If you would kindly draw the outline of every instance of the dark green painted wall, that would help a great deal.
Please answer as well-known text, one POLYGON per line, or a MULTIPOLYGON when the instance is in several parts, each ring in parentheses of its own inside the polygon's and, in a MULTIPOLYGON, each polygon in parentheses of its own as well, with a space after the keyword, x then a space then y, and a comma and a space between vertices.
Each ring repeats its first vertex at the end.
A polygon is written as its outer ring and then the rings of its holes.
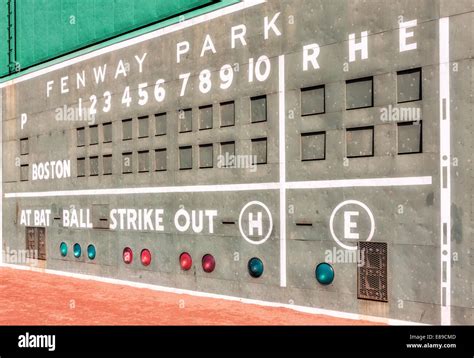
MULTIPOLYGON (((218 2, 213 0, 57 0, 19 0, 13 1, 16 7, 16 63, 23 69, 87 46, 103 41, 130 31, 197 8, 203 6, 218 2)), ((0 24, 0 76, 8 75, 8 33, 7 29, 8 19, 8 0, 0 0, 2 6, 0 24)))
POLYGON ((8 17, 8 13, 7 0, 0 0, 0 76, 4 75, 8 73, 8 17))

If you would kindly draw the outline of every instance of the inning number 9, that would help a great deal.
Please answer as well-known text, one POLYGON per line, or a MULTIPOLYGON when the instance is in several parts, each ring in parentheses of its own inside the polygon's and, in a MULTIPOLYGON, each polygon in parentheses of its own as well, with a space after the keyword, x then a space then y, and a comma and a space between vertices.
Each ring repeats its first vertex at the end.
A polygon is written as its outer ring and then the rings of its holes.
POLYGON ((234 73, 232 66, 228 64, 226 64, 221 68, 220 73, 220 78, 222 83, 220 84, 220 88, 225 90, 226 89, 227 89, 232 85, 234 73))

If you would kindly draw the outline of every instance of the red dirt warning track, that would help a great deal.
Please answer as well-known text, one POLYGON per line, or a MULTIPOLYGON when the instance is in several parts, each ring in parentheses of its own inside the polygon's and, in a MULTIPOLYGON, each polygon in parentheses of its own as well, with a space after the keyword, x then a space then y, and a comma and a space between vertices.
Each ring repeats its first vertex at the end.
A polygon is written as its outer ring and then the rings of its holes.
POLYGON ((336 318, 327 316, 302 313, 284 308, 266 307, 219 299, 197 297, 189 295, 159 292, 153 290, 60 276, 51 274, 5 268, 0 268, 0 325, 372 325, 372 322, 336 318))

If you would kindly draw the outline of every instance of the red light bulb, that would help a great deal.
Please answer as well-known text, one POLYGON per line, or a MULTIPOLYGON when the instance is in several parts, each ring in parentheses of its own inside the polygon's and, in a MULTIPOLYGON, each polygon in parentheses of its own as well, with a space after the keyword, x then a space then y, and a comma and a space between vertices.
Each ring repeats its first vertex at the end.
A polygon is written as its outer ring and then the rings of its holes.
POLYGON ((123 260, 126 264, 130 264, 133 260, 133 251, 128 247, 126 247, 123 251, 123 260))
POLYGON ((151 261, 151 254, 149 250, 147 249, 143 249, 141 253, 141 261, 144 266, 146 266, 150 265, 151 261))
POLYGON ((192 266, 192 257, 186 252, 185 252, 181 254, 179 260, 180 258, 180 265, 182 269, 182 270, 186 271, 190 269, 192 266))
POLYGON ((212 255, 208 254, 207 254, 203 256, 202 261, 202 266, 204 271, 208 273, 214 271, 216 263, 214 258, 212 255))

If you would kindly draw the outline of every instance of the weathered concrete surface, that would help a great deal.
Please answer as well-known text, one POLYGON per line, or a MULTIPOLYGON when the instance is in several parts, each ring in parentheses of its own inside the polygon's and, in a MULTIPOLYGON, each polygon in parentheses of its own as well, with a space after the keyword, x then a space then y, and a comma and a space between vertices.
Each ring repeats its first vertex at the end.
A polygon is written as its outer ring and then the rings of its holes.
MULTIPOLYGON (((440 239, 439 17, 450 16, 452 159, 452 324, 474 324, 472 147, 473 11, 471 2, 423 1, 368 1, 335 2, 284 0, 260 5, 74 64, 3 89, 3 189, 5 193, 93 189, 267 183, 280 183, 279 128, 279 56, 285 55, 285 142, 286 182, 376 178, 431 177, 431 185, 286 190, 286 218, 280 217, 280 191, 275 189, 244 191, 11 198, 3 198, 3 245, 10 250, 25 250, 25 225, 19 224, 22 209, 51 209, 51 220, 47 232, 47 268, 226 294, 429 323, 440 323, 440 239), (334 262, 335 280, 330 286, 320 286, 313 275, 316 265, 327 260, 327 252, 341 249, 332 238, 329 220, 335 206, 347 200, 358 200, 370 208, 376 225, 372 241, 388 243, 388 303, 366 301, 357 299, 357 263, 334 262), (149 231, 108 230, 108 211, 115 208, 162 208, 165 212, 162 232, 149 231), (252 245, 241 237, 238 218, 243 206, 252 201, 264 202, 274 221, 269 239, 261 245, 252 245), (213 233, 178 232, 172 217, 182 206, 187 210, 218 210, 213 233), (66 105, 90 107, 97 97, 98 144, 90 144, 96 130, 83 122, 55 121, 56 109, 66 105), (381 110, 389 108, 420 110, 422 123, 421 146, 413 144, 419 131, 381 120, 381 110), (32 181, 32 163, 70 159, 73 177, 65 179, 32 181), (257 170, 217 168, 218 154, 234 150, 236 155, 266 155, 266 164, 258 165, 257 170), (62 210, 72 206, 77 209, 102 208, 93 214, 94 229, 71 229, 62 227, 62 210), (325 85, 324 113, 302 116, 301 89, 325 85), (355 32, 357 43, 364 30, 368 31, 368 59, 349 62, 348 35, 355 32), (417 41, 417 50, 399 52, 399 21, 417 20, 414 37, 406 42, 417 41), (250 59, 266 55, 272 67, 267 80, 248 82, 250 59), (410 100, 418 80, 398 81, 397 72, 421 67, 421 100, 399 103, 400 97, 410 100), (280 287, 280 220, 286 219, 287 287, 280 287), (318 69, 303 70, 303 45, 319 44, 318 69), (345 81, 371 77, 373 92, 359 98, 361 87, 352 95, 345 81), (317 152, 311 161, 302 161, 302 152, 321 151, 322 143, 302 140, 305 133, 324 133, 324 157, 317 152), (254 256, 262 259, 266 270, 258 280, 248 276, 247 261, 254 256), (235 49, 231 48, 231 26, 247 25, 246 47, 237 39, 235 49), (226 64, 233 66, 233 84, 227 89, 221 89, 220 69, 226 64), (200 258, 210 252, 217 260, 216 271, 206 274, 201 267, 200 258), (263 105, 252 108, 252 98, 266 95, 266 121, 254 123, 263 105), (190 271, 181 271, 178 258, 184 250, 191 254, 195 263, 190 271), (200 72, 207 69, 211 71, 212 89, 206 93, 200 88, 200 72), (269 21, 280 11, 275 23, 282 36, 269 29, 269 40, 264 39, 264 17, 269 21), (206 34, 211 35, 217 54, 200 55, 206 34), (155 100, 155 82, 163 78, 166 95, 162 103, 155 100), (138 256, 144 247, 154 255, 150 267, 141 266, 138 256), (176 45, 184 40, 190 42, 190 49, 177 64, 176 45), (107 64, 106 81, 95 84, 94 69, 107 64), (122 262, 123 247, 132 247, 135 257, 131 266, 122 262), (139 83, 147 83, 148 102, 139 105, 139 83), (112 155, 112 175, 103 175, 105 156, 112 155), (132 173, 124 174, 123 157, 131 153, 132 173), (89 244, 96 245, 97 257, 90 261, 84 252, 89 244), (120 74, 114 78, 121 59, 130 68, 126 77, 120 74), (80 243, 84 254, 78 260, 72 256, 72 244, 80 243), (85 71, 86 87, 76 88, 76 74, 85 71), (20 155, 20 138, 28 138, 29 154, 20 155), (78 146, 77 129, 85 126, 85 146, 78 146), (183 81, 178 76, 191 73, 184 96, 180 96, 183 81), (84 158, 85 176, 78 177, 76 160, 84 158), (112 126, 112 141, 103 140, 104 124, 112 126), (348 136, 347 128, 371 128, 357 136, 348 136), (20 181, 21 165, 29 164, 28 181, 20 181), (130 86, 131 106, 122 104, 125 87, 130 86), (372 107, 347 110, 349 101, 363 108, 372 94, 372 107), (59 243, 68 243, 68 257, 60 257, 59 243), (68 93, 60 94, 61 78, 67 76, 68 93), (198 168, 210 164, 210 152, 199 147, 211 144, 213 168, 198 168), (221 105, 233 101, 235 118, 221 105), (107 99, 106 91, 111 92, 111 110, 103 112, 107 99), (29 120, 22 130, 20 126, 21 114, 27 112, 29 120), (147 52, 141 73, 135 56, 141 57, 147 52), (149 116, 148 129, 138 122, 138 117, 149 116), (98 176, 91 176, 91 163, 98 163, 98 176), (408 151, 422 152, 400 155, 400 144, 408 151), (48 98, 47 81, 55 81, 48 98), (123 125, 125 119, 132 119, 130 128, 123 125), (148 166, 145 159, 144 151, 150 151, 148 166), (352 154, 365 156, 347 159, 352 154)), ((370 233, 370 222, 362 211, 356 225, 362 239, 370 233)), ((344 217, 335 217, 335 235, 344 236, 344 217)), ((352 204, 347 211, 361 210, 352 204)), ((265 216, 263 226, 270 224, 265 216)))

